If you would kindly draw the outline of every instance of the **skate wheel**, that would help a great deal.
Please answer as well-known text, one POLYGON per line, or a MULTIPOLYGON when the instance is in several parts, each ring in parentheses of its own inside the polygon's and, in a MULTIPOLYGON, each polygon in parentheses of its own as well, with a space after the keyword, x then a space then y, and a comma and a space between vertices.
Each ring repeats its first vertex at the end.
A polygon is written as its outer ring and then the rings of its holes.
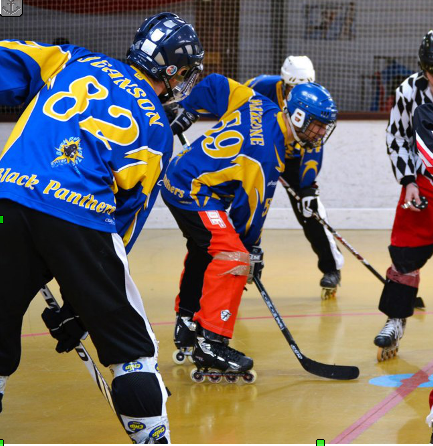
POLYGON ((384 356, 384 352, 383 348, 378 348, 377 355, 377 361, 380 362, 384 361, 385 360, 384 356))
POLYGON ((173 352, 172 358, 174 363, 178 365, 180 365, 184 363, 186 358, 185 359, 185 354, 180 351, 181 350, 177 350, 173 352))
POLYGON ((251 371, 245 372, 245 374, 242 378, 245 383, 250 384, 254 383, 255 382, 257 378, 257 373, 253 370, 249 370, 251 371))
POLYGON ((398 351, 398 347, 390 349, 388 348, 379 348, 378 351, 377 356, 377 360, 380 362, 385 361, 389 359, 391 359, 397 356, 398 351))
POLYGON ((193 357, 192 359, 192 355, 193 354, 187 356, 187 357, 190 363, 194 364, 193 357))
POLYGON ((221 382, 222 380, 222 374, 221 376, 220 372, 212 372, 212 370, 208 376, 208 380, 212 383, 214 383, 216 384, 221 382))
POLYGON ((236 383, 239 379, 239 375, 233 374, 228 374, 230 375, 225 375, 225 378, 228 383, 236 383))
POLYGON ((333 289, 325 288, 323 290, 322 288, 321 299, 323 300, 327 300, 336 296, 336 288, 333 289))
POLYGON ((204 381, 205 379, 204 375, 197 369, 193 369, 190 374, 191 379, 195 382, 198 383, 200 383, 204 381))

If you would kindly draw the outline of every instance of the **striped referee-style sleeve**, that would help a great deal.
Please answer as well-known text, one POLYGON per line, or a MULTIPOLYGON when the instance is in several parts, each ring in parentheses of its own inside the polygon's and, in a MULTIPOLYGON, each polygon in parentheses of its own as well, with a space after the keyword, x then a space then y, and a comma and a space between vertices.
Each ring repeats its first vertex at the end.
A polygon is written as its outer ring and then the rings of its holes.
POLYGON ((415 153, 411 147, 413 136, 412 121, 412 111, 413 99, 412 101, 413 83, 408 83, 409 77, 396 91, 395 103, 390 113, 390 118, 386 133, 386 139, 388 154, 391 160, 393 172, 397 181, 403 185, 405 185, 415 180, 416 176, 416 164, 415 153))

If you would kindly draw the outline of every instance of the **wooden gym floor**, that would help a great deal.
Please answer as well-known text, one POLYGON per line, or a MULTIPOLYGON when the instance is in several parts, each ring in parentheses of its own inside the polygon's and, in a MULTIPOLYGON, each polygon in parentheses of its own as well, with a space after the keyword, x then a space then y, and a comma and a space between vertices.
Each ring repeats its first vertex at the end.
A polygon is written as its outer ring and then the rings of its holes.
MULTIPOLYGON (((433 280, 430 263, 422 270, 420 293, 428 307, 409 320, 398 358, 382 363, 377 362, 373 339, 385 322, 385 317, 376 309, 382 284, 342 246, 346 261, 337 298, 321 302, 319 282, 321 276, 316 266, 316 259, 302 233, 297 230, 265 230, 263 238, 266 265, 262 281, 303 353, 315 361, 359 366, 361 376, 355 381, 339 382, 316 377, 303 370, 254 286, 244 293, 232 345, 253 357, 258 378, 255 384, 196 384, 188 377, 192 364, 177 366, 172 362, 173 303, 185 253, 184 243, 179 230, 145 230, 130 255, 131 273, 142 294, 146 310, 160 344, 160 368, 166 384, 172 392, 168 407, 173 443, 304 443, 315 444, 316 439, 325 439, 327 443, 375 444, 380 443, 429 443, 430 432, 424 421, 429 411, 428 403, 433 365, 432 323, 433 319, 433 280)), ((54 351, 55 341, 49 336, 40 316, 44 306, 43 297, 37 296, 32 303, 23 325, 23 354, 20 369, 8 380, 0 422, 0 437, 6 443, 129 443, 127 437, 75 352, 59 355, 54 351)), ((390 231, 342 231, 342 235, 383 275, 390 263, 387 251, 390 231)), ((89 340, 84 342, 96 360, 96 355, 89 340)), ((49 286, 59 298, 55 282, 49 286)), ((104 375, 110 382, 110 374, 104 369, 104 375)))

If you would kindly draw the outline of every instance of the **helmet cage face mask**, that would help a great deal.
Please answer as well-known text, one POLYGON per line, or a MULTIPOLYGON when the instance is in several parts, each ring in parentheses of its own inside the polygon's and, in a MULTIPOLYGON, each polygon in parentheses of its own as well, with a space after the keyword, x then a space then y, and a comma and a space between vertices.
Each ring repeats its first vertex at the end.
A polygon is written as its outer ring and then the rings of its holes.
MULTIPOLYGON (((177 74, 172 77, 179 82, 174 88, 170 88, 172 95, 171 97, 167 97, 164 101, 164 96, 169 93, 168 88, 166 94, 163 94, 162 102, 166 104, 174 102, 178 102, 186 98, 190 93, 195 84, 203 69, 202 63, 200 66, 192 68, 185 72, 187 74, 177 74)), ((182 69, 178 71, 182 72, 182 69)))
POLYGON ((324 123, 316 119, 311 115, 308 120, 304 124, 304 125, 297 133, 298 137, 304 142, 313 147, 317 147, 323 144, 327 141, 334 130, 336 126, 336 122, 324 123), (323 129, 325 130, 323 133, 323 129))
POLYGON ((327 123, 321 121, 312 115, 307 116, 307 115, 302 109, 297 108, 291 116, 288 112, 287 108, 284 109, 287 115, 291 129, 296 141, 303 146, 306 144, 312 147, 318 147, 327 141, 336 127, 336 121, 327 122, 327 123))
POLYGON ((298 85, 291 91, 285 103, 284 111, 287 115, 290 127, 295 139, 302 145, 308 144, 309 146, 316 147, 326 142, 329 138, 336 126, 337 110, 335 105, 328 91, 320 85, 314 83, 298 85))

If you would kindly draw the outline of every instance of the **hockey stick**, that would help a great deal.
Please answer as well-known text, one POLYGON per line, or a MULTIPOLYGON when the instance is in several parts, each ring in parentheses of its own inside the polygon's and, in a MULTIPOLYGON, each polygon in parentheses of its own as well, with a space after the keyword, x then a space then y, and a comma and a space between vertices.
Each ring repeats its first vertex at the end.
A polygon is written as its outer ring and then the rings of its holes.
POLYGON ((183 133, 180 133, 178 136, 179 139, 184 149, 189 149, 190 147, 190 145, 183 133))
MULTIPOLYGON (((386 283, 386 279, 375 269, 371 265, 368 261, 361 256, 351 245, 316 212, 311 213, 315 219, 323 226, 329 230, 335 238, 353 254, 370 272, 384 284, 386 283)), ((288 183, 280 176, 279 180, 288 193, 291 195, 300 203, 301 199, 297 194, 296 191, 292 189, 288 183)), ((415 305, 418 308, 425 308, 425 305, 421 297, 417 297, 415 305)))
MULTIPOLYGON (((112 397, 111 389, 109 385, 105 380, 101 373, 82 343, 80 342, 79 346, 76 347, 75 350, 80 358, 84 363, 87 369, 103 395, 113 411, 118 416, 113 404, 112 397)), ((58 303, 47 286, 43 286, 40 291, 44 298, 49 308, 58 311, 61 309, 58 303)))
POLYGON ((274 305, 269 295, 258 277, 253 277, 254 282, 267 306, 284 336, 289 344, 292 350, 304 369, 311 374, 330 379, 341 380, 350 380, 358 378, 359 374, 359 369, 355 366, 346 366, 325 364, 314 361, 303 355, 280 315, 274 305))

